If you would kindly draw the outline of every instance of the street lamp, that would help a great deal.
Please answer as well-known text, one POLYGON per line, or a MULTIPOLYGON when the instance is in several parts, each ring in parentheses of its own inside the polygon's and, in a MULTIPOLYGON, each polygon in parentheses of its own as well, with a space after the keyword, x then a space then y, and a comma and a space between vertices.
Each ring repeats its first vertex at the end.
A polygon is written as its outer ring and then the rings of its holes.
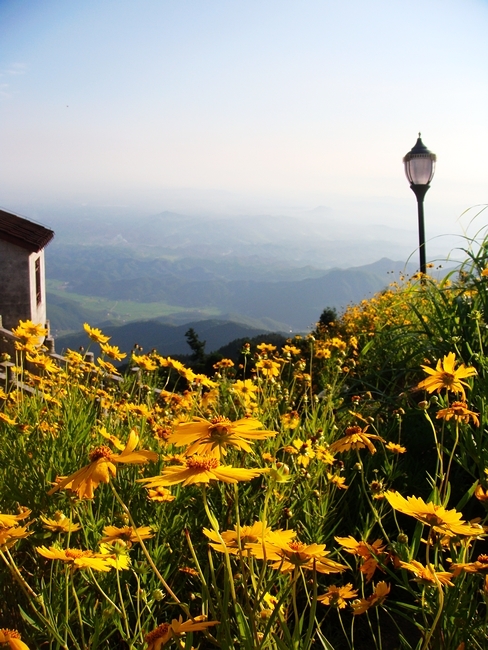
POLYGON ((434 175, 436 158, 436 155, 426 148, 421 139, 420 133, 415 145, 410 152, 406 154, 403 160, 405 167, 405 172, 411 188, 417 197, 418 209, 419 242, 420 268, 421 273, 426 274, 425 236, 423 203, 425 195, 430 187, 430 183, 434 175))

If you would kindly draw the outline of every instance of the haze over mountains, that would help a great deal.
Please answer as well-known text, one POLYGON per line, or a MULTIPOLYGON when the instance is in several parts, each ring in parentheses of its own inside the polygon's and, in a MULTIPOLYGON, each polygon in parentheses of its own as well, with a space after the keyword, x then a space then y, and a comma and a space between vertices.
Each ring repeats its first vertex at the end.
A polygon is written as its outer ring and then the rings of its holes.
MULTIPOLYGON (((170 327, 207 321, 229 336, 229 327, 222 329, 222 320, 248 329, 251 337, 258 331, 299 332, 312 328, 325 307, 343 308, 382 289, 405 270, 405 261, 411 253, 410 234, 379 226, 351 226, 336 219, 328 208, 321 207, 298 216, 189 216, 166 211, 155 215, 138 215, 121 207, 93 208, 82 205, 67 216, 55 213, 45 219, 56 232, 56 238, 46 251, 48 286, 48 315, 55 335, 79 331, 86 320, 93 325, 127 324, 150 319, 154 321, 149 330, 156 332, 155 321, 170 327)), ((167 331, 157 336, 169 341, 173 336, 167 331)), ((227 342, 216 334, 214 345, 227 342)), ((244 335, 243 330, 235 327, 236 338, 244 335)), ((406 271, 416 270, 413 263, 406 271)))

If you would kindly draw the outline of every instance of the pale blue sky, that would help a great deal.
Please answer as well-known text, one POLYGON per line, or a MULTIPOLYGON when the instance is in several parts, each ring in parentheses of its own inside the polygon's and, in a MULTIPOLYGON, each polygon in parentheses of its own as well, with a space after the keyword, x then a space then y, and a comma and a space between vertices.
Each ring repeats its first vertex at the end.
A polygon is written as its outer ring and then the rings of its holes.
POLYGON ((427 232, 454 232, 460 212, 475 204, 488 202, 488 68, 488 4, 487 0, 89 0, 0 0, 0 205, 12 209, 63 201, 138 205, 146 210, 296 211, 322 205, 344 208, 352 218, 387 220, 396 227, 415 226, 415 199, 403 174, 402 157, 414 144, 419 129, 427 146, 438 155, 438 168, 426 200, 427 232))

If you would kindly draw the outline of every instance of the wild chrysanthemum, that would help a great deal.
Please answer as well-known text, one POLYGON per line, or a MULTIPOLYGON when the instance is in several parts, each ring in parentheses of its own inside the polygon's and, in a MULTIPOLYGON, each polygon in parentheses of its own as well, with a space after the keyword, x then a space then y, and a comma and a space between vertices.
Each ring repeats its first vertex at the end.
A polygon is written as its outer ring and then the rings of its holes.
POLYGON ((202 483, 206 484, 213 480, 229 483, 236 483, 242 481, 248 481, 264 473, 268 473, 270 469, 254 469, 238 468, 230 466, 222 466, 217 458, 212 456, 205 456, 195 455, 185 458, 184 464, 182 464, 166 467, 159 476, 140 479, 137 481, 145 484, 145 487, 154 488, 168 486, 180 483, 184 486, 194 484, 202 483))
POLYGON ((29 650, 28 646, 22 641, 20 633, 16 630, 6 628, 2 628, 0 631, 0 644, 4 645, 8 645, 12 650, 29 650))
POLYGON ((371 580, 375 572, 379 562, 383 558, 385 547, 383 540, 379 539, 370 544, 361 540, 357 541, 351 536, 347 537, 335 537, 335 539, 347 552, 362 558, 362 563, 359 570, 366 576, 367 583, 371 580))
POLYGON ((90 464, 84 467, 67 477, 60 478, 55 485, 47 494, 51 495, 61 489, 66 489, 76 493, 79 498, 93 499, 95 490, 100 483, 108 483, 112 477, 116 477, 116 464, 144 464, 150 461, 157 461, 158 455, 154 452, 144 450, 134 451, 139 441, 139 437, 136 432, 132 430, 124 450, 119 454, 114 453, 109 447, 102 445, 95 448, 89 453, 90 464))
POLYGON ((371 441, 372 440, 378 440, 383 441, 383 439, 378 435, 367 433, 368 425, 362 429, 356 425, 355 425, 346 428, 344 436, 330 445, 330 451, 333 453, 366 448, 373 454, 376 453, 376 449, 371 441))
POLYGON ((386 582, 382 581, 376 585, 373 593, 365 599, 359 599, 352 602, 353 615, 358 615, 363 613, 373 607, 381 605, 384 601, 389 593, 391 588, 386 582))
POLYGON ((450 568, 453 572, 453 576, 458 576, 462 572, 471 573, 475 573, 488 574, 488 555, 482 554, 478 556, 476 561, 468 563, 453 563, 450 568))
POLYGON ((437 581, 443 585, 454 586, 450 579, 454 574, 453 572, 435 571, 415 560, 410 561, 412 562, 407 562, 399 561, 399 567, 401 568, 410 571, 416 576, 416 581, 423 584, 437 585, 437 581))
POLYGON ((100 347, 103 353, 115 360, 120 361, 124 359, 127 355, 126 353, 122 353, 118 347, 113 345, 105 344, 101 344, 100 347))
POLYGON ((154 536, 154 530, 149 526, 142 526, 135 529, 131 526, 118 527, 114 526, 105 526, 103 529, 103 534, 104 536, 100 542, 111 544, 117 541, 122 541, 129 546, 141 540, 149 539, 154 536))
POLYGON ((425 503, 420 497, 409 497, 405 498, 395 491, 386 491, 385 497, 393 508, 400 512, 411 516, 429 526, 442 535, 453 536, 478 536, 484 534, 484 529, 480 526, 464 522, 461 518, 463 515, 455 510, 446 510, 443 506, 437 505, 431 502, 425 503))
POLYGON ((348 568, 328 558, 329 553, 324 544, 308 544, 295 540, 289 541, 289 531, 271 531, 261 543, 252 543, 248 546, 255 557, 273 562, 272 567, 284 573, 288 573, 300 568, 312 570, 315 568, 318 573, 340 573, 348 568))
POLYGON ((478 374, 474 367, 466 367, 463 363, 456 369, 456 362, 455 355, 452 351, 442 359, 438 361, 435 369, 425 365, 421 366, 424 371, 431 376, 417 384, 418 389, 424 389, 430 393, 439 392, 443 389, 460 394, 461 394, 464 401, 466 399, 464 387, 470 387, 467 383, 461 380, 478 374))
MULTIPOLYGON (((203 532, 211 541, 210 545, 214 550, 225 553, 238 554, 241 552, 249 550, 249 544, 258 543, 267 538, 271 530, 267 525, 259 520, 250 526, 239 526, 235 525, 234 530, 230 530, 224 531, 220 534, 221 540, 216 532, 212 530, 204 528, 203 532)), ((282 538, 292 541, 296 534, 293 530, 285 531, 281 530, 275 532, 279 533, 282 538)))
POLYGON ((343 586, 339 586, 331 585, 324 594, 318 597, 317 601, 329 606, 335 607, 339 609, 345 608, 347 604, 347 599, 356 598, 358 591, 353 588, 353 584, 349 583, 343 586))
POLYGON ((191 620, 183 622, 180 616, 178 620, 173 619, 171 623, 165 623, 161 624, 155 629, 146 635, 145 640, 148 645, 146 650, 159 650, 172 639, 178 639, 188 632, 196 632, 204 630, 219 623, 218 621, 206 621, 204 616, 198 616, 191 620))
POLYGON ((447 408, 439 410, 436 415, 436 419, 444 419, 446 422, 452 419, 458 422, 463 422, 469 425, 470 419, 476 427, 480 425, 479 421, 478 414, 471 411, 467 408, 466 402, 462 401, 455 401, 447 408))
POLYGON ((43 523, 44 528, 52 532, 57 533, 73 533, 79 531, 82 525, 74 523, 60 511, 58 511, 54 514, 54 518, 52 519, 40 515, 40 518, 43 523))
POLYGON ((388 442, 385 446, 386 449, 391 452, 395 454, 402 454, 406 452, 408 450, 403 446, 399 444, 391 442, 388 442))
POLYGON ((226 447, 233 447, 246 451, 252 451, 249 443, 275 436, 276 432, 264 429, 262 423, 252 418, 244 418, 233 422, 225 417, 219 416, 211 420, 195 417, 193 421, 178 424, 176 430, 168 437, 168 442, 180 446, 187 446, 185 455, 200 454, 214 456, 218 458, 227 454, 226 447))
POLYGON ((88 323, 84 323, 83 327, 85 331, 88 335, 91 340, 97 343, 101 344, 105 344, 109 341, 111 337, 104 335, 100 329, 91 327, 88 323))
POLYGON ((52 546, 48 548, 44 546, 36 547, 37 552, 44 557, 48 559, 61 561, 71 565, 72 569, 84 569, 89 568, 100 571, 109 572, 114 564, 109 562, 109 556, 99 553, 95 553, 89 550, 73 549, 72 548, 62 549, 52 546))

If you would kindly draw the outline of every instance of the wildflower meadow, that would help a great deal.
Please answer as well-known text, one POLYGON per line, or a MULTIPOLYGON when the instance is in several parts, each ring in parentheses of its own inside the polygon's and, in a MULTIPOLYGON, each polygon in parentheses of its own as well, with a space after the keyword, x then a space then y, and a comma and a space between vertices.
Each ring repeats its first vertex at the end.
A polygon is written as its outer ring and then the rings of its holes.
POLYGON ((382 293, 348 308, 342 316, 278 347, 268 343, 243 347, 240 358, 216 361, 213 376, 201 375, 174 359, 143 350, 121 351, 98 329, 85 325, 88 342, 100 344, 101 354, 93 360, 77 350, 55 359, 40 345, 45 332, 38 326, 22 321, 16 329, 15 353, 4 360, 15 379, 0 387, 0 583, 0 643, 12 648, 117 649, 368 650, 486 649, 487 645, 488 561, 487 531, 488 485, 488 355, 488 243, 466 248, 464 265, 437 281, 427 276, 399 279, 382 293), (114 363, 127 363, 123 373, 114 363))

